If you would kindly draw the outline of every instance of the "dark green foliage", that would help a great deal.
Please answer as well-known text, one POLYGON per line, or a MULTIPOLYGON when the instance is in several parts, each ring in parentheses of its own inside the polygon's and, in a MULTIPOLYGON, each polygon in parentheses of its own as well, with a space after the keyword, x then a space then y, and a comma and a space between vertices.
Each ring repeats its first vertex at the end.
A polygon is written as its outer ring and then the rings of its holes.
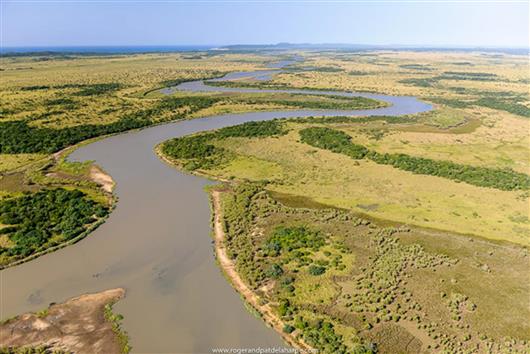
POLYGON ((300 133, 301 141, 310 145, 320 148, 347 155, 355 159, 361 159, 365 157, 369 150, 360 145, 354 144, 351 141, 351 137, 347 134, 341 131, 323 127, 312 127, 301 130, 300 133))
POLYGON ((0 122, 0 153, 12 154, 23 153, 52 153, 84 140, 102 135, 115 133, 127 130, 143 127, 149 125, 150 121, 145 121, 130 119, 120 119, 119 121, 104 125, 99 125, 89 124, 59 129, 44 128, 29 126, 26 121, 12 121, 0 122))
POLYGON ((485 73, 459 72, 445 72, 441 75, 432 77, 424 78, 413 78, 405 79, 398 81, 401 83, 418 87, 432 87, 436 84, 441 80, 461 80, 484 81, 496 81, 500 79, 494 74, 485 73))
POLYGON ((226 74, 220 71, 211 71, 199 77, 191 79, 192 78, 183 78, 179 79, 167 80, 160 82, 160 85, 167 87, 176 86, 185 82, 195 81, 202 80, 210 80, 215 78, 219 78, 225 75, 226 74))
POLYGON ((474 72, 458 72, 448 71, 443 73, 438 79, 457 80, 463 80, 484 81, 495 81, 499 78, 494 73, 474 72))
POLYGON ((429 71, 434 70, 430 67, 425 65, 419 64, 406 64, 402 65, 399 65, 400 68, 415 70, 422 71, 429 71))
POLYGON ((411 156, 403 154, 381 154, 351 142, 351 137, 344 132, 328 128, 312 127, 300 131, 301 140, 309 145, 347 155, 357 159, 365 157, 379 164, 391 165, 399 169, 415 173, 442 177, 461 182, 465 182, 477 186, 494 188, 504 190, 525 190, 530 189, 530 176, 507 169, 504 170, 458 164, 448 161, 443 161, 411 156))
POLYGON ((265 274, 267 277, 276 279, 277 278, 283 274, 283 270, 281 266, 275 263, 274 263, 270 265, 265 272, 265 274))
POLYGON ((418 174, 423 174, 442 177, 461 182, 465 182, 477 186, 494 188, 504 190, 523 190, 530 189, 530 176, 510 170, 505 170, 480 167, 459 164, 448 161, 442 161, 429 159, 401 154, 380 154, 376 152, 371 152, 367 157, 378 163, 383 164, 391 165, 402 170, 409 171, 418 174))
POLYGON ((35 86, 31 86, 21 87, 20 90, 25 91, 32 91, 41 90, 50 89, 50 86, 44 85, 33 85, 35 86))
POLYGON ((286 132, 283 128, 283 123, 277 120, 272 120, 268 121, 263 121, 249 122, 234 126, 223 128, 218 130, 216 136, 220 138, 239 137, 251 138, 254 137, 263 137, 278 136, 286 134, 286 132))
POLYGON ((404 79, 399 81, 399 83, 401 83, 413 86, 422 87, 434 87, 432 86, 438 82, 435 78, 410 78, 408 79, 404 79))
POLYGON ((349 75, 356 76, 362 76, 372 74, 369 72, 355 70, 353 71, 348 72, 349 75))
POLYGON ((475 100, 445 99, 436 97, 428 99, 434 102, 445 104, 445 105, 458 108, 464 108, 469 106, 476 105, 504 111, 525 117, 530 117, 530 108, 524 104, 528 99, 527 95, 511 92, 506 92, 486 91, 476 90, 459 87, 453 87, 449 89, 459 94, 470 95, 474 95, 482 98, 475 100))
POLYGON ((309 274, 316 276, 324 274, 326 270, 326 268, 322 266, 316 265, 310 265, 308 269, 309 274))
POLYGON ((274 256, 287 252, 301 248, 309 248, 315 250, 317 250, 324 245, 325 241, 320 232, 312 230, 302 226, 300 227, 285 227, 281 226, 276 228, 272 235, 268 239, 265 245, 265 249, 269 251, 269 255, 274 256))
POLYGON ((225 161, 229 158, 227 151, 212 144, 213 140, 237 137, 265 137, 286 134, 282 127, 284 124, 277 120, 272 121, 250 122, 239 125, 223 128, 215 132, 183 137, 169 140, 162 145, 162 153, 174 159, 188 160, 183 162, 183 166, 187 169, 191 171, 201 168, 210 168, 217 166, 225 161))
POLYGON ((486 97, 474 102, 474 104, 494 109, 502 110, 507 112, 525 117, 530 117, 530 108, 522 104, 512 101, 514 100, 499 99, 491 97, 486 97))
MULTIPOLYGON (((314 90, 314 87, 294 87, 286 84, 267 81, 207 81, 206 84, 210 86, 233 87, 238 88, 243 87, 263 89, 278 89, 282 90, 285 89, 308 90, 314 90)), ((342 91, 338 89, 326 88, 325 91, 342 91)))
POLYGON ((203 97, 199 96, 195 97, 191 96, 192 97, 168 97, 163 99, 158 103, 153 112, 148 113, 155 114, 165 111, 175 111, 184 108, 188 108, 192 112, 198 111, 198 110, 209 107, 221 100, 219 98, 211 97, 203 97))
POLYGON ((67 352, 60 349, 54 349, 53 346, 45 345, 41 345, 43 346, 31 347, 26 346, 22 347, 0 347, 0 354, 67 354, 67 352))
POLYGON ((459 99, 450 99, 434 97, 431 97, 427 100, 437 103, 445 105, 449 107, 456 108, 465 108, 470 106, 474 103, 471 102, 459 99))
POLYGON ((295 280, 295 278, 291 276, 283 276, 279 281, 280 288, 286 291, 291 294, 294 292, 295 288, 293 284, 295 280))
POLYGON ((113 92, 119 90, 123 86, 118 83, 102 83, 100 84, 86 85, 79 91, 74 94, 80 96, 92 96, 105 94, 113 92))
POLYGON ((75 101, 69 98, 65 97, 59 97, 61 98, 47 100, 45 103, 46 106, 62 106, 65 108, 69 109, 73 109, 77 107, 78 103, 75 101))
POLYGON ((309 94, 291 94, 292 99, 274 96, 270 97, 241 97, 231 98, 230 101, 249 104, 273 104, 299 108, 322 109, 338 109, 343 110, 366 109, 384 106, 383 102, 368 98, 356 96, 351 97, 338 95, 313 95, 309 98, 306 98, 309 94), (316 100, 315 98, 319 98, 321 100, 316 100))
POLYGON ((15 245, 10 248, 0 248, 0 252, 12 257, 25 257, 40 250, 46 245, 50 246, 50 239, 55 235, 62 236, 61 241, 69 240, 78 236, 87 229, 87 226, 108 213, 108 208, 87 198, 85 194, 77 190, 52 189, 54 190, 45 190, 15 198, 0 201, 0 223, 12 226, 7 234, 9 238, 15 245))
POLYGON ((224 151, 224 149, 216 147, 209 142, 215 137, 214 133, 200 135, 188 136, 169 140, 162 145, 162 152, 166 155, 174 159, 182 159, 187 160, 184 164, 185 168, 191 171, 201 168, 211 168, 219 164, 222 160, 221 156, 224 151))
POLYGON ((334 327, 332 323, 322 320, 319 320, 311 322, 308 327, 304 328, 303 333, 303 339, 311 346, 319 350, 323 353, 331 353, 335 354, 347 353, 347 347, 342 343, 343 341, 342 335, 337 334, 334 330, 334 327))
POLYGON ((286 70, 291 71, 301 71, 322 72, 327 72, 331 73, 342 72, 345 70, 341 68, 333 66, 311 67, 309 68, 299 67, 293 66, 295 67, 287 67, 286 70))
POLYGON ((187 113, 176 113, 169 119, 183 119, 189 113, 211 106, 217 99, 206 97, 183 97, 181 98, 170 98, 162 100, 156 107, 126 115, 117 121, 107 124, 87 124, 59 129, 44 128, 29 126, 26 121, 10 121, 0 122, 0 153, 14 154, 21 153, 52 153, 84 140, 103 135, 111 134, 144 127, 153 124, 152 118, 158 116, 164 112, 172 112, 188 106, 187 113))
POLYGON ((234 193, 229 194, 224 202, 223 213, 227 248, 229 257, 235 260, 236 268, 239 274, 252 286, 256 285, 260 281, 264 279, 265 275, 261 265, 254 261, 254 256, 256 252, 256 246, 251 237, 248 231, 255 216, 253 211, 250 207, 253 198, 262 190, 258 185, 247 183, 234 187, 234 193))
POLYGON ((335 101, 312 101, 308 100, 304 101, 272 100, 271 103, 301 108, 320 109, 337 109, 341 110, 358 109, 363 109, 376 108, 384 105, 382 103, 375 100, 363 97, 346 97, 340 96, 339 95, 340 99, 334 97, 335 101))
POLYGON ((373 116, 356 117, 350 116, 343 116, 321 117, 308 117, 300 118, 296 119, 296 123, 307 123, 330 124, 353 123, 365 123, 378 121, 382 121, 386 122, 390 124, 401 124, 412 123, 416 121, 418 117, 410 116, 377 116, 375 115, 373 116))
POLYGON ((289 299, 283 298, 284 299, 280 299, 278 307, 278 312, 280 316, 287 316, 293 314, 294 308, 292 307, 290 302, 289 299))
POLYGON ((288 324, 285 324, 283 328, 283 332, 288 333, 288 334, 292 333, 295 329, 294 327, 288 324))
POLYGON ((30 91, 50 89, 82 89, 74 94, 80 96, 88 96, 99 95, 113 92, 119 90, 123 86, 118 83, 99 83, 97 84, 66 84, 54 86, 43 85, 39 85, 23 87, 22 86, 21 90, 26 91, 30 91))
POLYGON ((206 158, 215 154, 218 148, 208 143, 213 137, 213 134, 203 134, 205 135, 186 136, 170 140, 163 145, 163 152, 173 158, 180 159, 187 159, 206 158))

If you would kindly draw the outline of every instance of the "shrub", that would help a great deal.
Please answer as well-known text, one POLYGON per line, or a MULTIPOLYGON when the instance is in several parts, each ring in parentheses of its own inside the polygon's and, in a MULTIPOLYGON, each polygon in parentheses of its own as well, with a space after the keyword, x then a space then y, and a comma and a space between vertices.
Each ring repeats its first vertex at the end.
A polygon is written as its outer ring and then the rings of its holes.
POLYGON ((322 266, 314 265, 310 265, 308 269, 309 274, 313 275, 314 276, 318 276, 324 274, 326 270, 326 268, 322 266))

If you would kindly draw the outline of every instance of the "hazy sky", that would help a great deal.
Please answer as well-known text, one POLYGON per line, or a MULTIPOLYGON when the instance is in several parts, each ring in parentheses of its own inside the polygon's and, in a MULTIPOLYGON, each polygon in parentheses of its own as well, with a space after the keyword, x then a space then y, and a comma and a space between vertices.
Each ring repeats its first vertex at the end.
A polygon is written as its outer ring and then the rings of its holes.
POLYGON ((211 1, 113 1, 97 0, 75 1, 1 0, 1 38, 3 46, 122 45, 180 45, 203 44, 210 45, 291 42, 428 45, 529 46, 529 5, 528 1, 514 2, 498 2, 454 1, 443 3, 439 1, 405 1, 401 2, 377 1, 354 2, 345 0, 329 1, 211 1))

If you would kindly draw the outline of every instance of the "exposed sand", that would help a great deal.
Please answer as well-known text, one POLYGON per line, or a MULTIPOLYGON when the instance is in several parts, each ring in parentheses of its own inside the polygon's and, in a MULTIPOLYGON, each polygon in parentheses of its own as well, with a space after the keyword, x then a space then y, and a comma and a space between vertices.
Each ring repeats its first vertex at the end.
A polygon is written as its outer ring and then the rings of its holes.
POLYGON ((111 176, 104 172, 102 169, 95 165, 93 165, 90 169, 90 178, 101 187, 104 191, 111 194, 115 184, 111 176))
POLYGON ((51 305, 48 310, 39 314, 27 313, 10 320, 0 326, 0 348, 9 347, 36 347, 45 346, 51 350, 61 350, 78 354, 87 353, 87 354, 102 353, 108 354, 121 353, 121 348, 111 325, 104 317, 104 305, 117 301, 125 296, 125 289, 117 288, 93 294, 88 294, 73 298, 61 304, 51 305))

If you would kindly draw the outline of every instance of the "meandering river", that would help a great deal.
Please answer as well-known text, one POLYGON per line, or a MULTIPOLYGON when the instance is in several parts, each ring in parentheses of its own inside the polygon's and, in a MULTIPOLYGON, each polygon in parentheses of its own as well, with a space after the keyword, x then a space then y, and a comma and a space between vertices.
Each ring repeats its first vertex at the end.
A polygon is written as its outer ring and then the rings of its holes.
MULTIPOLYGON (((0 272, 0 308, 2 320, 20 313, 44 309, 50 302, 60 302, 80 294, 118 287, 126 287, 127 297, 115 305, 115 311, 124 315, 124 326, 130 335, 134 353, 208 353, 213 348, 263 347, 284 346, 279 336, 247 311, 238 295, 224 278, 215 261, 210 232, 210 213, 207 196, 203 189, 210 182, 202 178, 179 172, 159 160, 153 150, 154 146, 167 139, 251 121, 290 117, 356 115, 395 115, 410 114, 430 110, 431 106, 414 98, 370 94, 299 90, 279 90, 285 92, 369 97, 389 102, 391 106, 378 109, 359 111, 317 110, 296 110, 223 115, 166 124, 109 137, 80 148, 70 156, 75 160, 93 160, 111 174, 117 184, 115 191, 120 200, 108 221, 81 242, 29 262, 0 272)), ((242 89, 206 86, 201 80, 161 90, 167 94, 175 90, 198 91, 251 92, 279 92, 275 90, 242 89)), ((279 70, 228 74, 228 78, 255 77, 266 80, 279 70)))

